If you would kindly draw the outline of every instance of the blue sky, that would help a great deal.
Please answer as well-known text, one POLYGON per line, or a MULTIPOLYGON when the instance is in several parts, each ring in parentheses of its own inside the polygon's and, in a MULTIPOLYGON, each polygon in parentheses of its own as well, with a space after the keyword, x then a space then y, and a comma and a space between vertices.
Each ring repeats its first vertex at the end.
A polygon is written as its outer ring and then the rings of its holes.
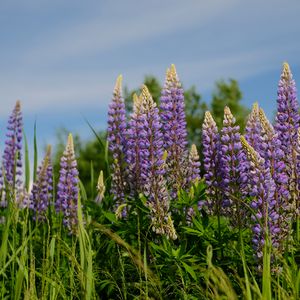
POLYGON ((172 62, 176 65, 179 76, 186 87, 194 84, 199 92, 209 101, 215 80, 233 78, 238 80, 244 95, 244 104, 249 106, 257 100, 270 117, 276 108, 276 89, 283 61, 289 62, 296 81, 300 82, 300 1, 295 0, 283 1, 243 1, 239 0, 193 1, 166 0, 138 1, 99 1, 31 0, 21 1, 0 1, 0 36, 1 44, 0 67, 0 144, 2 145, 7 118, 17 98, 21 100, 24 114, 25 128, 30 141, 32 139, 33 123, 37 119, 39 146, 55 142, 55 131, 62 126, 87 138, 92 135, 82 116, 86 117, 96 129, 105 129, 107 109, 117 75, 123 74, 124 84, 131 88, 141 85, 145 74, 153 74, 163 81, 166 69, 172 62))

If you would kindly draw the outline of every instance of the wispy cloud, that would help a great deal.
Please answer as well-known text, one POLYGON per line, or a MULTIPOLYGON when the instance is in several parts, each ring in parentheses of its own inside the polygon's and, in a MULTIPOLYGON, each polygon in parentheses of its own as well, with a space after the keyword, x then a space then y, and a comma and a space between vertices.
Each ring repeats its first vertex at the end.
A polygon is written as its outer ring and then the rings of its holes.
POLYGON ((229 10, 238 0, 230 0, 225 2, 218 0, 216 1, 155 1, 147 2, 147 6, 143 1, 110 2, 100 5, 94 10, 99 13, 89 19, 80 20, 77 25, 66 26, 62 28, 56 27, 46 35, 44 39, 33 42, 33 47, 29 48, 24 54, 23 58, 24 62, 47 64, 51 64, 51 62, 77 56, 93 54, 130 44, 134 47, 142 47, 141 43, 145 40, 155 37, 164 35, 188 28, 196 24, 204 24, 229 10))

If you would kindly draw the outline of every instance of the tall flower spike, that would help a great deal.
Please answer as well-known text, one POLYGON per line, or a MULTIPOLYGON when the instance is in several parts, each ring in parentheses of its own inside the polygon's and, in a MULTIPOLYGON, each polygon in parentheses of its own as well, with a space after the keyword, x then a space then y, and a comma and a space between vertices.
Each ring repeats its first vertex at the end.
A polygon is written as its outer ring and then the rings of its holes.
POLYGON ((290 226, 291 222, 292 212, 292 208, 289 202, 290 197, 288 183, 289 180, 285 163, 284 162, 284 157, 285 155, 281 149, 281 142, 278 138, 278 135, 275 131, 273 127, 267 118, 263 110, 260 108, 259 115, 262 130, 261 135, 262 139, 261 148, 261 155, 265 161, 265 168, 268 168, 276 186, 274 194, 275 204, 275 208, 279 215, 279 221, 281 232, 277 235, 278 237, 280 251, 283 251, 283 249, 286 245, 285 241, 287 236, 290 236, 291 230, 290 226))
POLYGON ((77 213, 78 195, 79 191, 78 184, 79 181, 78 176, 77 164, 74 151, 73 137, 69 133, 67 144, 64 152, 61 158, 60 165, 60 173, 59 182, 57 188, 57 200, 55 205, 57 213, 62 212, 64 217, 63 220, 64 225, 65 225, 71 234, 76 234, 77 230, 78 217, 77 213))
POLYGON ((259 107, 257 102, 253 104, 252 110, 248 118, 245 129, 245 137, 247 141, 256 151, 260 153, 261 135, 261 126, 259 118, 259 107))
POLYGON ((185 187, 186 183, 186 175, 184 171, 187 169, 188 159, 187 138, 186 119, 185 114, 184 93, 177 75, 176 69, 174 65, 172 65, 167 71, 165 83, 161 94, 160 105, 162 128, 163 132, 164 148, 168 153, 167 165, 168 171, 168 184, 170 185, 172 193, 172 198, 176 198, 178 190, 185 187))
POLYGON ((200 163, 199 156, 196 145, 194 143, 191 147, 191 149, 189 155, 189 173, 188 182, 193 184, 200 180, 200 163))
POLYGON ((23 124, 22 119, 21 106, 20 101, 17 101, 13 111, 8 121, 6 137, 5 146, 3 157, 2 167, 0 173, 0 188, 4 186, 4 177, 7 182, 11 188, 21 188, 22 183, 21 179, 22 171, 22 156, 21 152, 22 148, 22 134, 23 124))
POLYGON ((48 146, 47 149, 46 154, 42 163, 39 167, 37 171, 37 180, 33 184, 33 185, 30 197, 30 203, 29 207, 33 212, 33 220, 44 221, 48 207, 52 198, 53 182, 53 170, 51 162, 51 146, 48 146))
POLYGON ((257 257, 261 260, 263 255, 263 247, 268 236, 274 248, 278 248, 278 243, 277 236, 280 231, 278 223, 279 216, 275 208, 274 191, 275 193, 275 184, 271 176, 269 168, 265 168, 264 159, 250 146, 244 137, 241 137, 241 142, 244 149, 245 150, 250 163, 250 169, 251 175, 249 183, 251 186, 251 196, 254 197, 251 206, 255 213, 251 216, 253 223, 252 232, 253 230, 253 242, 257 257))
POLYGON ((124 155, 126 139, 126 116, 125 105, 124 100, 122 96, 122 76, 120 75, 117 79, 116 84, 114 89, 112 101, 109 107, 108 116, 108 122, 107 137, 109 144, 109 149, 111 153, 113 158, 112 169, 112 178, 111 191, 116 201, 116 206, 117 206, 125 202, 125 188, 126 182, 124 176, 125 175, 124 171, 124 155))
POLYGON ((281 149, 284 154, 284 162, 286 166, 289 177, 289 190, 291 197, 291 203, 294 207, 294 210, 299 207, 300 195, 298 187, 298 178, 299 176, 296 171, 297 159, 296 146, 297 136, 297 131, 299 127, 300 118, 299 113, 299 107, 295 82, 293 79, 288 63, 284 63, 283 68, 279 82, 277 95, 278 95, 277 101, 278 107, 275 123, 275 129, 278 134, 278 137, 281 142, 281 149))
POLYGON ((227 213, 233 217, 232 219, 233 223, 239 227, 243 226, 241 221, 245 210, 240 200, 246 194, 248 176, 247 173, 247 160, 243 151, 240 140, 239 126, 235 125, 235 120, 229 108, 225 106, 224 115, 223 127, 221 131, 221 145, 220 149, 221 155, 221 174, 222 178, 221 185, 224 195, 223 207, 227 208, 227 213))
POLYGON ((135 93, 133 96, 133 112, 130 117, 127 134, 126 158, 128 179, 130 190, 130 195, 134 197, 140 192, 142 187, 141 170, 141 152, 147 152, 147 146, 145 126, 145 116, 142 112, 142 97, 138 97, 135 93))
POLYGON ((165 168, 164 153, 160 119, 158 110, 147 87, 144 84, 141 94, 141 111, 144 117, 141 128, 141 133, 143 137, 143 143, 145 143, 145 148, 140 153, 140 160, 141 177, 143 181, 143 192, 149 198, 147 203, 151 211, 152 229, 158 234, 165 235, 170 238, 175 238, 174 229, 170 227, 174 223, 170 222, 169 205, 169 196, 165 179, 164 180, 165 168))
POLYGON ((221 198, 220 183, 221 179, 220 168, 220 154, 219 150, 220 146, 220 143, 217 125, 209 111, 206 111, 204 121, 202 126, 203 158, 204 164, 203 166, 205 171, 204 176, 207 187, 206 190, 206 198, 207 206, 211 214, 219 214, 221 209, 221 198))

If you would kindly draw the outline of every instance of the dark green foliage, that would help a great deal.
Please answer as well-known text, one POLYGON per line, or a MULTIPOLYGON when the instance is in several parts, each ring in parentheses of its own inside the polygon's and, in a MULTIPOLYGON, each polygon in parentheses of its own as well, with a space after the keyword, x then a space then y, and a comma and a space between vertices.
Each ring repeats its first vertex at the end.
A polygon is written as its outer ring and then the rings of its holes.
MULTIPOLYGON (((151 75, 146 75, 143 84, 145 84, 147 87, 153 98, 154 102, 158 104, 159 102, 162 86, 157 78, 151 75)), ((133 105, 133 96, 135 93, 139 95, 141 92, 141 87, 133 90, 129 91, 127 87, 125 87, 123 92, 126 109, 126 110, 129 115, 132 111, 133 105)))
POLYGON ((245 122, 246 118, 250 111, 245 106, 241 104, 242 97, 242 93, 240 89, 237 81, 233 79, 230 79, 229 82, 222 80, 216 82, 216 86, 214 91, 212 95, 211 106, 211 112, 218 127, 218 128, 222 128, 223 122, 224 107, 228 106, 236 119, 236 124, 240 126, 242 132, 245 126, 245 122))

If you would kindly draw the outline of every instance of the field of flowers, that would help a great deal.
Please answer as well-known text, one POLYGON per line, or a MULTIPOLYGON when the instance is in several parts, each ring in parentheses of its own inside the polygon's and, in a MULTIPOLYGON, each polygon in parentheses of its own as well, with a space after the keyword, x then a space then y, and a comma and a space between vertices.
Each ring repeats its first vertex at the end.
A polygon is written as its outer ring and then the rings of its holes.
POLYGON ((143 86, 140 95, 133 95, 133 111, 128 118, 122 92, 122 76, 118 77, 108 111, 107 141, 97 137, 105 158, 105 170, 99 170, 98 182, 91 170, 91 181, 97 198, 88 197, 78 171, 73 139, 70 133, 60 163, 60 170, 52 169, 51 146, 48 146, 43 160, 38 167, 37 140, 34 134, 34 171, 30 174, 29 149, 23 129, 21 106, 18 101, 8 121, 4 152, 2 156, 0 174, 0 299, 231 299, 300 299, 300 119, 296 88, 288 63, 284 63, 278 86, 277 111, 273 125, 267 118, 262 108, 256 102, 247 120, 245 131, 241 133, 228 106, 224 108, 223 128, 218 128, 211 113, 207 111, 202 126, 202 147, 198 150, 195 145, 188 145, 185 111, 184 93, 174 65, 168 69, 159 104, 155 103, 147 87, 143 86))

